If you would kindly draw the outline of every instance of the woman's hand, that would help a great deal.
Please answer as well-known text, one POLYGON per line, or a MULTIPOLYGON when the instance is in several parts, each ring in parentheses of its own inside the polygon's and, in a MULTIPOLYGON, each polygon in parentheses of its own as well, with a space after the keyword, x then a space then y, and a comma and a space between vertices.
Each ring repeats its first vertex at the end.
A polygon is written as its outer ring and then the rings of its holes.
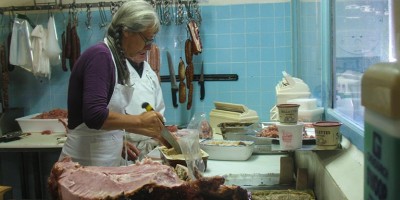
POLYGON ((125 141, 123 146, 122 153, 122 157, 124 158, 126 157, 125 153, 128 153, 127 160, 135 161, 139 157, 140 151, 136 146, 131 143, 127 141, 125 141))
POLYGON ((158 139, 161 137, 161 132, 163 128, 165 128, 163 121, 163 118, 161 114, 157 112, 151 111, 147 111, 149 112, 143 112, 143 113, 139 115, 141 119, 142 123, 141 129, 145 134, 145 135, 158 139))
POLYGON ((173 147, 168 143, 166 139, 164 139, 161 135, 161 130, 162 132, 164 128, 165 129, 169 131, 165 126, 163 122, 164 118, 163 117, 160 113, 152 111, 148 111, 141 114, 141 116, 145 117, 154 115, 154 113, 156 114, 157 118, 158 119, 154 121, 156 122, 149 124, 156 130, 158 130, 158 128, 160 128, 159 131, 156 131, 156 134, 151 136, 152 137, 157 140, 163 145, 169 148, 173 147))
POLYGON ((163 142, 161 134, 162 129, 165 128, 163 121, 163 116, 158 112, 152 111, 148 111, 140 114, 141 115, 136 115, 122 114, 114 112, 109 112, 109 115, 102 127, 102 129, 107 130, 124 129, 129 132, 135 133, 151 137, 163 142))

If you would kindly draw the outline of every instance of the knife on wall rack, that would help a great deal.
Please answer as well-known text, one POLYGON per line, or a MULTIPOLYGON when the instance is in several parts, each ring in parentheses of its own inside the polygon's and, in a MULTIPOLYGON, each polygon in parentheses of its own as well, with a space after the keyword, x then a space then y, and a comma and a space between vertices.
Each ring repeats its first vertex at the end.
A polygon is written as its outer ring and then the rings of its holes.
POLYGON ((205 94, 204 76, 204 64, 202 60, 201 70, 200 79, 199 77, 198 83, 200 86, 200 100, 204 100, 205 94))
POLYGON ((170 76, 171 86, 171 92, 173 105, 176 109, 178 107, 177 98, 177 93, 179 89, 177 84, 176 82, 176 78, 173 63, 171 56, 169 52, 169 51, 166 52, 167 56, 168 64, 170 76))
MULTIPOLYGON (((239 78, 240 77, 236 74, 204 74, 204 81, 237 81, 239 78)), ((170 76, 163 76, 165 75, 159 77, 161 77, 161 82, 170 82, 171 80, 170 76)), ((193 78, 193 81, 199 81, 200 77, 200 74, 195 74, 193 78)), ((179 78, 177 74, 176 76, 175 79, 179 78)))

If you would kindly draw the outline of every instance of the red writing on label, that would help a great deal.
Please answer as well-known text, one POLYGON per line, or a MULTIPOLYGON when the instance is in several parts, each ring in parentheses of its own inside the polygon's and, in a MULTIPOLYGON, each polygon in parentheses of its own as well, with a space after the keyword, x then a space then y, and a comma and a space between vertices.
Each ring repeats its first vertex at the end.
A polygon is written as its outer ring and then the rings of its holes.
POLYGON ((290 132, 283 131, 282 136, 282 140, 285 142, 291 142, 293 137, 293 134, 290 132))

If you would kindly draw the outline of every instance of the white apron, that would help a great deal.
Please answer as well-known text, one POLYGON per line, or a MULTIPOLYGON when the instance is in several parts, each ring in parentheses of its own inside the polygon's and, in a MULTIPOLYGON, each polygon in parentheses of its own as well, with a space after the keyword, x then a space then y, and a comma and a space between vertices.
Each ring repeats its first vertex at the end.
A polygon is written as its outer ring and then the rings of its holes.
MULTIPOLYGON (((60 157, 60 159, 66 156, 71 156, 73 161, 78 162, 82 165, 87 166, 119 166, 123 163, 121 154, 123 146, 124 132, 123 130, 97 130, 88 128, 84 123, 72 130, 69 130, 67 139, 63 147, 60 157)), ((132 96, 133 88, 131 87, 118 84, 116 79, 114 90, 110 101, 108 107, 110 111, 121 113, 125 113, 126 106, 130 103, 132 96)), ((115 63, 114 58, 112 58, 114 62, 115 63)))
MULTIPOLYGON (((148 63, 144 62, 144 67, 142 76, 141 78, 137 72, 129 62, 127 62, 130 74, 130 78, 133 90, 133 95, 132 99, 130 103, 126 108, 126 114, 137 115, 147 111, 141 107, 143 102, 147 102, 153 106, 154 110, 163 114, 165 110, 165 107, 162 95, 160 84, 157 76, 148 63)), ((141 152, 139 156, 139 160, 152 150, 158 145, 158 141, 153 140, 149 137, 138 134, 132 133, 127 135, 127 140, 135 145, 141 152)))
POLYGON ((158 79, 156 75, 147 62, 144 62, 144 67, 142 76, 141 78, 137 72, 129 62, 127 62, 128 67, 130 75, 131 84, 133 89, 133 97, 130 103, 126 108, 126 111, 128 114, 137 115, 147 111, 141 107, 143 102, 148 102, 153 107, 155 111, 163 113, 165 109, 161 90, 159 84, 158 79))

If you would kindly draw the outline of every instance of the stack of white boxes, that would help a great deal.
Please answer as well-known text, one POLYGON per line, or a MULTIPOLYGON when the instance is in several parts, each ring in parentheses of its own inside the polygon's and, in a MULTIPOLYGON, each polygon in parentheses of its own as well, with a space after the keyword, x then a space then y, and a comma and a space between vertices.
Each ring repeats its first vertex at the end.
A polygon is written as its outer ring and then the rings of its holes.
POLYGON ((298 112, 298 121, 305 122, 312 122, 321 121, 322 119, 322 115, 324 111, 324 107, 317 107, 317 99, 313 98, 305 98, 301 99, 291 99, 286 102, 288 103, 299 104, 300 106, 298 112))
MULTIPOLYGON (((317 107, 317 100, 314 98, 310 98, 311 94, 308 86, 303 80, 291 76, 284 71, 283 72, 283 79, 277 84, 276 88, 276 92, 277 104, 282 104, 289 103, 300 104, 298 116, 298 121, 305 122, 313 122, 322 120, 322 115, 324 111, 324 107, 317 107)), ((279 115, 278 110, 275 105, 270 111, 270 119, 273 121, 279 121, 279 115)))

